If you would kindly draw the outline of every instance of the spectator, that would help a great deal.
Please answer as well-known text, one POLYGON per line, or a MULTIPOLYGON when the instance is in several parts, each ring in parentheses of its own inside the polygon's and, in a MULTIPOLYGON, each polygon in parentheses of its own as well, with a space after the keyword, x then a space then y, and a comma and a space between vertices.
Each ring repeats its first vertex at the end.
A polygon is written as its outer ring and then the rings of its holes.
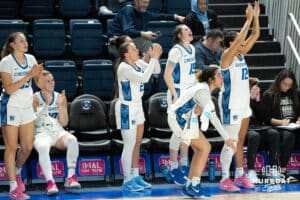
POLYGON ((223 34, 220 30, 214 29, 207 33, 205 38, 204 41, 198 41, 194 44, 196 52, 196 68, 202 70, 206 68, 210 65, 213 64, 220 65, 220 61, 223 50, 222 45, 223 47, 223 42, 224 38, 223 34))
POLYGON ((2 83, 4 88, 1 99, 1 125, 5 148, 4 156, 6 171, 8 177, 10 189, 9 196, 10 199, 29 199, 30 197, 24 193, 26 190, 21 178, 21 172, 23 164, 25 163, 32 149, 34 132, 34 121, 35 117, 32 105, 33 101, 32 88, 32 80, 33 78, 38 87, 42 87, 39 78, 43 68, 43 64, 38 64, 34 56, 26 53, 28 49, 28 43, 24 34, 20 32, 15 32, 10 34, 7 41, 4 46, 1 55, 2 59, 0 63, 0 68, 2 83), (18 140, 19 139, 21 148, 17 152, 18 140))
POLYGON ((35 93, 33 104, 34 110, 37 111, 37 118, 35 121, 35 129, 34 146, 39 155, 39 163, 46 180, 47 187, 46 190, 48 195, 53 195, 59 192, 55 183, 52 172, 52 167, 49 154, 52 146, 61 150, 67 150, 67 156, 66 156, 68 172, 66 180, 64 185, 66 190, 71 192, 80 189, 81 185, 77 182, 77 177, 75 173, 76 165, 79 152, 77 138, 68 132, 64 130, 63 126, 67 126, 68 120, 67 102, 64 90, 60 93, 54 91, 55 83, 53 76, 49 71, 43 70, 44 86, 41 91, 35 93))
MULTIPOLYGON (((110 38, 114 36, 127 35, 131 37, 134 41, 139 50, 145 49, 144 48, 145 41, 150 41, 157 38, 159 35, 151 31, 148 31, 146 28, 147 23, 151 20, 176 20, 183 23, 184 17, 176 14, 154 13, 147 11, 148 5, 149 7, 150 0, 134 0, 134 6, 128 5, 121 9, 113 19, 108 35, 110 38)), ((144 51, 139 53, 144 53, 144 51)))
POLYGON ((263 93, 262 100, 263 106, 265 107, 267 115, 266 119, 266 123, 273 126, 273 128, 268 130, 268 134, 277 135, 280 139, 280 144, 278 147, 280 154, 280 172, 284 175, 286 182, 294 182, 298 180, 293 177, 288 175, 287 170, 287 165, 291 155, 294 146, 295 140, 295 133, 299 133, 299 128, 293 131, 288 129, 277 129, 276 126, 284 125, 288 125, 291 123, 300 123, 300 115, 299 111, 300 109, 299 98, 297 92, 298 87, 294 73, 288 69, 284 69, 276 76, 274 81, 268 90, 263 93))
POLYGON ((184 23, 191 28, 194 38, 192 43, 203 39, 203 35, 204 37, 210 30, 214 29, 218 29, 223 30, 223 24, 222 24, 213 10, 207 8, 208 6, 208 0, 191 0, 191 9, 192 11, 188 13, 184 20, 184 23))

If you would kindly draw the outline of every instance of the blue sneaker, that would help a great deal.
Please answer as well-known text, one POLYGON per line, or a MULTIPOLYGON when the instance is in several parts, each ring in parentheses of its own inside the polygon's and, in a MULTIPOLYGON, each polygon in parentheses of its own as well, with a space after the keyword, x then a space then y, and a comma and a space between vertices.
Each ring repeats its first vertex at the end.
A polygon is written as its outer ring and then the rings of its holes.
POLYGON ((189 167, 184 165, 180 165, 179 168, 180 172, 184 175, 182 176, 188 177, 189 173, 189 167))
POLYGON ((173 180, 173 178, 171 174, 170 170, 166 165, 162 164, 160 166, 160 170, 163 175, 168 183, 174 183, 173 180))
POLYGON ((182 194, 188 196, 188 197, 197 198, 210 198, 211 196, 210 192, 209 191, 205 191, 201 186, 201 184, 195 185, 197 186, 192 186, 192 184, 188 185, 190 186, 186 186, 186 185, 183 187, 182 194))
POLYGON ((183 175, 178 168, 176 169, 171 170, 171 173, 174 183, 178 185, 184 185, 186 182, 186 180, 183 175))
POLYGON ((123 183, 122 188, 123 190, 127 190, 132 192, 136 192, 144 190, 144 186, 143 188, 142 186, 137 184, 135 180, 136 179, 130 179, 132 180, 123 183))
POLYGON ((141 176, 138 176, 134 178, 136 183, 141 186, 145 189, 149 189, 152 188, 152 185, 144 180, 143 179, 141 176))

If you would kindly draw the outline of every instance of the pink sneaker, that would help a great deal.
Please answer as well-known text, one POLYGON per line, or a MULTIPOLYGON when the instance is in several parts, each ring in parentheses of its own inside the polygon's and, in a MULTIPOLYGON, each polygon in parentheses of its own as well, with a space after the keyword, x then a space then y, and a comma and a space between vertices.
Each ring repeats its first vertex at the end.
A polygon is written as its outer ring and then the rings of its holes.
POLYGON ((240 177, 236 177, 234 181, 237 186, 249 189, 251 189, 255 188, 255 185, 250 182, 246 176, 247 175, 243 175, 240 177))
POLYGON ((58 193, 59 190, 58 189, 54 181, 51 180, 47 181, 46 185, 47 184, 46 192, 47 190, 47 195, 50 196, 58 193))
POLYGON ((18 187, 21 192, 25 192, 25 186, 22 180, 21 175, 21 174, 17 175, 16 176, 16 180, 18 187))
POLYGON ((66 190, 71 190, 69 189, 73 190, 73 189, 77 190, 81 189, 81 185, 80 184, 77 180, 77 177, 75 173, 72 177, 66 179, 64 185, 66 190))
POLYGON ((240 190, 241 189, 237 187, 230 178, 229 178, 225 179, 226 180, 220 182, 220 189, 228 192, 239 192, 240 190))
POLYGON ((19 188, 16 188, 16 189, 10 192, 9 193, 9 199, 12 200, 25 200, 30 199, 30 197, 24 193, 19 190, 19 188))

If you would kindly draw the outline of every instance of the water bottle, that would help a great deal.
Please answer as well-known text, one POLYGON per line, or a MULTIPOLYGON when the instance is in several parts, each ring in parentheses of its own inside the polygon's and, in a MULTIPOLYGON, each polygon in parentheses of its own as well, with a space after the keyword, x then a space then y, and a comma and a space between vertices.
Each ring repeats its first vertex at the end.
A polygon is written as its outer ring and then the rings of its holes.
POLYGON ((209 169, 208 173, 209 177, 209 181, 214 182, 215 180, 215 160, 213 159, 209 159, 208 163, 209 169))
POLYGON ((168 183, 173 183, 173 179, 170 173, 170 171, 166 165, 165 164, 161 164, 160 166, 160 170, 163 175, 168 183))

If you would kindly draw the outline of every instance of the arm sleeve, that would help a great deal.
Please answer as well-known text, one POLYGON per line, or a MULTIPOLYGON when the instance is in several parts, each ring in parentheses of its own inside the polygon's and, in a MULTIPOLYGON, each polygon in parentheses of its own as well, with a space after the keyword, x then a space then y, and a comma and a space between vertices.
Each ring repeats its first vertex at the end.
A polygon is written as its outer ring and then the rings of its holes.
POLYGON ((149 19, 152 20, 165 20, 174 21, 174 14, 158 13, 148 12, 149 19))
POLYGON ((273 103, 272 102, 268 91, 267 91, 263 93, 261 101, 262 101, 262 107, 264 107, 265 117, 264 123, 265 122, 267 124, 271 125, 271 118, 272 120, 271 112, 273 103))
POLYGON ((128 80, 136 82, 141 82, 145 83, 149 81, 150 78, 153 71, 155 61, 156 60, 151 58, 149 64, 143 63, 146 65, 148 65, 143 73, 137 73, 133 68, 129 70, 127 69, 129 68, 120 68, 120 69, 119 73, 124 74, 122 75, 128 79, 128 80))
MULTIPOLYGON (((156 74, 160 74, 161 70, 161 67, 158 59, 153 59, 153 62, 151 64, 155 65, 154 66, 153 72, 151 73, 156 74)), ((137 63, 142 69, 144 72, 145 70, 149 65, 150 63, 148 64, 142 60, 138 60, 137 63)))
POLYGON ((121 15, 121 21, 122 25, 121 26, 123 30, 122 31, 124 34, 134 38, 136 37, 140 37, 141 35, 141 31, 143 30, 138 30, 135 28, 134 21, 134 15, 132 11, 130 10, 133 8, 128 7, 128 9, 124 13, 122 17, 121 15))
POLYGON ((178 63, 179 61, 182 57, 182 51, 181 53, 180 49, 175 47, 176 48, 172 48, 169 53, 167 61, 167 63, 169 62, 174 63, 178 63))

